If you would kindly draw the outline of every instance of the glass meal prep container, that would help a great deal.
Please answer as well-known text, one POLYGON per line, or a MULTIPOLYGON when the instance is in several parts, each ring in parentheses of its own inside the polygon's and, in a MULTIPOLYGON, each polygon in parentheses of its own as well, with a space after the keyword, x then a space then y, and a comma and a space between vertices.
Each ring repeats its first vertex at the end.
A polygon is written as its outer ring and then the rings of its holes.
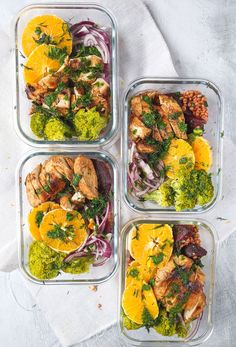
POLYGON ((166 212, 187 214, 191 213, 204 212, 213 207, 216 202, 220 197, 221 192, 222 170, 222 157, 223 135, 223 101, 221 93, 217 86, 208 80, 198 79, 176 78, 157 78, 152 77, 148 78, 141 78, 136 80, 129 85, 124 96, 123 105, 124 123, 122 135, 123 166, 124 198, 129 207, 133 210, 143 213, 164 213, 166 212), (129 146, 129 135, 128 133, 129 125, 130 101, 131 97, 148 90, 154 90, 163 94, 167 93, 182 92, 188 90, 197 90, 207 97, 208 107, 208 121, 203 128, 205 129, 204 136, 209 142, 211 146, 213 159, 210 171, 212 174, 212 181, 214 188, 214 195, 211 201, 207 204, 203 206, 196 206, 191 210, 186 210, 179 212, 175 211, 175 207, 163 207, 152 201, 141 202, 129 192, 128 185, 129 146))
POLYGON ((154 218, 138 218, 128 222, 123 228, 121 236, 121 260, 120 277, 119 296, 118 323, 120 336, 129 344, 137 346, 158 346, 162 347, 167 346, 198 346, 209 338, 213 330, 214 324, 214 292, 215 278, 217 247, 217 234, 213 227, 205 221, 201 219, 187 219, 177 220, 173 218, 160 219, 154 218), (196 320, 192 322, 190 330, 187 337, 185 339, 174 336, 171 337, 159 335, 153 328, 148 332, 145 327, 135 330, 127 330, 123 325, 123 320, 121 307, 122 297, 125 286, 125 279, 127 266, 130 260, 130 257, 128 249, 128 238, 130 230, 136 225, 143 224, 143 223, 148 224, 158 223, 159 224, 188 224, 197 226, 199 230, 199 234, 201 242, 201 246, 207 250, 207 255, 202 258, 202 262, 204 266, 203 271, 205 275, 205 281, 204 290, 206 297, 206 306, 199 324, 196 320))
POLYGON ((19 258, 19 266, 24 276, 29 280, 38 284, 95 284, 105 282, 115 274, 118 266, 118 246, 119 224, 119 197, 117 188, 118 180, 117 164, 113 157, 104 151, 74 150, 52 151, 40 151, 28 153, 18 164, 16 175, 17 189, 17 200, 18 204, 17 213, 17 220, 19 232, 19 258), (35 166, 54 155, 59 155, 73 157, 80 155, 84 155, 92 159, 98 159, 103 161, 109 166, 112 178, 112 185, 111 190, 113 193, 111 201, 112 205, 113 225, 112 238, 111 240, 112 254, 108 261, 104 265, 95 267, 94 268, 91 264, 89 272, 77 275, 62 272, 55 278, 47 280, 41 280, 33 276, 29 271, 28 260, 29 247, 33 240, 29 230, 28 221, 28 215, 32 207, 29 203, 26 194, 25 181, 27 174, 33 170, 35 166))
POLYGON ((116 21, 111 12, 101 6, 93 4, 61 3, 43 4, 31 5, 24 8, 19 12, 15 20, 14 30, 15 60, 15 83, 16 89, 14 106, 14 120, 16 131, 22 140, 31 145, 37 147, 57 146, 62 147, 85 145, 93 147, 104 145, 110 142, 117 134, 119 125, 117 99, 118 101, 117 74, 117 28, 116 21), (25 84, 23 76, 22 64, 26 62, 22 55, 22 51, 21 40, 23 31, 28 21, 37 16, 45 14, 50 14, 55 15, 73 24, 85 20, 90 20, 96 23, 100 26, 109 29, 111 40, 110 86, 111 92, 110 104, 111 106, 110 120, 106 127, 102 132, 97 140, 91 141, 81 141, 75 138, 64 140, 66 141, 51 141, 39 139, 34 135, 30 128, 30 119, 29 110, 31 105, 31 101, 27 99, 25 91, 25 84))

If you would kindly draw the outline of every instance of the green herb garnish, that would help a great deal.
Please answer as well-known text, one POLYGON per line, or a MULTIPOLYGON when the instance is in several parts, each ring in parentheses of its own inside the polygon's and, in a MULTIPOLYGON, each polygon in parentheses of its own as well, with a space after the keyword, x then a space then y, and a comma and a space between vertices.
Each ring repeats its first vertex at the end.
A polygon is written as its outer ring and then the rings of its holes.
POLYGON ((39 228, 41 223, 44 216, 44 215, 43 211, 38 211, 36 214, 35 218, 35 222, 38 228, 39 228))

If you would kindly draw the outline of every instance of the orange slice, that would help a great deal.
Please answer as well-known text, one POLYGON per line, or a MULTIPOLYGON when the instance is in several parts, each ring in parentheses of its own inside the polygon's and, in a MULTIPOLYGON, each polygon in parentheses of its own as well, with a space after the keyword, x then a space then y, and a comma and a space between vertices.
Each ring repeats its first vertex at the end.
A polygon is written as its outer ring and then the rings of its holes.
POLYGON ((155 269, 155 268, 159 268, 165 265, 169 260, 171 256, 173 248, 173 236, 172 229, 168 224, 163 225, 159 224, 139 224, 131 229, 129 235, 128 249, 132 257, 138 262, 145 267, 146 266, 150 269, 151 275, 155 269))
POLYGON ((38 82, 39 80, 47 75, 51 72, 54 72, 58 70, 61 65, 58 60, 53 59, 49 58, 48 54, 49 54, 50 50, 55 46, 49 45, 41 45, 33 50, 24 66, 24 75, 25 83, 29 83, 30 84, 38 82))
POLYGON ((59 209, 60 209, 60 205, 53 202, 47 202, 43 203, 37 207, 32 209, 29 214, 28 216, 28 220, 30 232, 32 236, 35 240, 41 240, 41 237, 39 229, 41 223, 45 215, 52 210, 59 209))
POLYGON ((140 275, 140 264, 136 261, 132 261, 127 268, 126 273, 125 285, 127 286, 136 281, 138 281, 142 280, 142 277, 140 275))
POLYGON ((81 215, 76 211, 66 211, 61 209, 57 209, 50 212, 44 217, 42 222, 40 226, 40 233, 43 241, 50 247, 55 250, 68 253, 73 251, 81 247, 85 242, 87 238, 87 234, 86 230, 85 223, 81 215))
POLYGON ((63 20, 53 15, 43 15, 35 17, 28 22, 23 32, 22 37, 22 48, 25 55, 29 56, 33 50, 41 44, 52 44, 58 47, 63 48, 65 47, 69 56, 72 50, 72 38, 69 29, 68 24, 63 20))
POLYGON ((123 292, 122 301, 122 306, 125 314, 129 319, 138 324, 143 324, 143 313, 145 308, 148 310, 153 319, 157 318, 159 311, 158 305, 155 296, 151 287, 144 282, 140 281, 141 282, 134 282, 127 286, 123 292))
POLYGON ((209 171, 212 165, 212 150, 210 145, 208 141, 204 138, 200 136, 197 136, 191 144, 192 146, 195 157, 195 167, 197 170, 201 170, 209 171))
POLYGON ((172 139, 168 150, 163 160, 166 168, 166 175, 170 178, 175 178, 180 170, 185 170, 189 171, 194 168, 195 160, 195 158, 193 150, 190 144, 184 140, 180 139, 172 139))

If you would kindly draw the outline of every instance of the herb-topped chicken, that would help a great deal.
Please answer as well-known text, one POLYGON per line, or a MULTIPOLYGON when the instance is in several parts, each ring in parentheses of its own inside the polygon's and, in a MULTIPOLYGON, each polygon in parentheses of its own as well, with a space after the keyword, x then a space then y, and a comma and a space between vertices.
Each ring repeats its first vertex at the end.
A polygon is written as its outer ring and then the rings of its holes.
POLYGON ((37 17, 30 21, 26 27, 23 37, 22 46, 28 57, 24 67, 24 76, 26 84, 26 95, 32 102, 30 113, 30 128, 36 136, 51 141, 62 141, 73 137, 83 141, 96 140, 109 123, 110 110, 110 37, 106 29, 100 28, 94 23, 88 21, 79 23, 72 26, 57 17, 48 15, 37 17), (51 21, 56 21, 58 33, 61 32, 60 41, 54 31, 54 37, 50 36, 46 28, 50 26, 51 21), (32 51, 28 52, 30 48, 27 41, 28 34, 32 51), (33 36, 34 44, 31 39, 33 36))
POLYGON ((30 246, 29 259, 29 265, 32 275, 40 279, 49 279, 57 276, 60 270, 72 273, 80 273, 89 271, 90 264, 96 266, 102 265, 109 259, 112 253, 111 243, 113 226, 112 185, 112 173, 110 165, 104 161, 82 155, 75 157, 57 155, 48 158, 44 162, 39 164, 27 175, 25 183, 28 200, 33 208, 29 214, 28 220, 30 232, 34 240, 30 246))
POLYGON ((204 292, 205 276, 202 270, 203 265, 200 259, 207 254, 206 250, 201 247, 198 228, 193 224, 185 225, 150 224, 137 224, 132 227, 128 235, 128 248, 129 254, 127 258, 127 265, 125 277, 125 286, 122 298, 122 305, 123 327, 129 330, 138 329, 144 327, 148 329, 153 328, 158 333, 165 336, 171 336, 176 334, 180 337, 184 338, 188 336, 191 329, 191 323, 195 320, 200 319, 206 305, 206 297, 204 292))
POLYGON ((128 132, 129 140, 128 173, 128 186, 130 193, 141 201, 153 201, 164 207, 174 206, 176 211, 191 210, 197 205, 203 206, 212 200, 214 193, 211 177, 208 173, 212 164, 212 151, 209 143, 203 136, 204 125, 208 119, 207 100, 199 91, 188 91, 181 93, 162 94, 153 90, 148 90, 134 96, 130 100, 129 125, 128 132))

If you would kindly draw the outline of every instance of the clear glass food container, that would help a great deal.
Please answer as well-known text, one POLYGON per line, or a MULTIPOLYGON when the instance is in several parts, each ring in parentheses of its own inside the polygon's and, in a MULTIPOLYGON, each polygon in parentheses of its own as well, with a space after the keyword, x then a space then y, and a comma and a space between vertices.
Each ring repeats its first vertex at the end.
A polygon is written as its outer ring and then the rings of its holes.
POLYGON ((93 150, 92 152, 88 150, 82 150, 44 151, 30 152, 21 159, 18 165, 16 173, 17 191, 17 226, 19 238, 19 266, 24 276, 28 279, 38 284, 96 284, 104 282, 111 278, 116 272, 118 265, 118 248, 119 226, 119 196, 117 187, 118 181, 118 173, 117 164, 115 160, 111 155, 104 151, 93 150), (29 247, 33 240, 28 228, 28 215, 32 207, 29 203, 27 198, 25 186, 25 181, 27 174, 33 170, 35 166, 54 155, 65 155, 71 157, 75 157, 78 155, 85 155, 90 158, 95 159, 99 159, 105 162, 109 165, 112 176, 112 185, 113 231, 113 237, 111 241, 112 250, 112 254, 109 260, 104 265, 96 267, 91 266, 89 272, 76 275, 62 272, 55 278, 48 280, 39 280, 30 273, 28 265, 28 257, 29 247))
POLYGON ((117 55, 117 27, 115 18, 110 11, 100 5, 81 3, 53 3, 49 4, 41 4, 31 5, 24 8, 19 12, 15 20, 14 28, 15 80, 15 87, 16 87, 14 107, 14 121, 16 131, 20 138, 31 146, 40 147, 54 146, 61 147, 72 147, 80 145, 84 145, 94 147, 104 145, 112 141, 117 135, 119 126, 118 111, 118 95, 117 78, 118 74, 117 55), (110 120, 108 124, 97 140, 91 141, 81 141, 75 138, 70 139, 63 141, 50 141, 39 139, 34 135, 30 128, 30 121, 29 110, 31 106, 31 101, 27 99, 25 91, 25 84, 23 76, 22 64, 25 64, 25 60, 22 54, 21 40, 23 31, 29 20, 36 16, 46 14, 50 14, 55 15, 73 24, 85 20, 89 20, 93 21, 102 27, 105 27, 110 30, 111 44, 111 64, 110 79, 111 97, 110 101, 111 105, 111 111, 110 120))
POLYGON ((122 230, 121 239, 121 262, 120 275, 119 298, 118 321, 119 331, 122 338, 128 343, 135 346, 158 346, 163 347, 170 346, 198 346, 209 338, 213 330, 214 322, 214 292, 215 276, 217 249, 217 235, 212 225, 201 219, 187 219, 177 220, 173 218, 160 219, 154 218, 137 218, 127 223, 122 230), (202 258, 202 262, 204 265, 203 271, 206 275, 204 290, 206 297, 206 305, 199 325, 196 320, 192 322, 190 331, 187 338, 183 339, 176 336, 166 337, 159 334, 152 328, 148 334, 147 328, 143 328, 135 330, 128 330, 122 326, 122 313, 121 308, 122 296, 125 285, 125 278, 127 266, 130 260, 128 248, 128 236, 131 229, 134 225, 143 224, 141 223, 176 224, 195 224, 199 229, 199 233, 202 247, 207 250, 207 255, 202 258))
POLYGON ((213 207, 217 200, 219 200, 221 192, 222 170, 223 131, 223 100, 222 95, 217 86, 208 80, 198 79, 176 78, 154 78, 141 78, 136 80, 130 84, 126 91, 123 102, 123 114, 124 114, 122 138, 123 164, 124 198, 129 207, 134 210, 143 213, 167 213, 165 212, 183 214, 206 212, 205 211, 213 207), (207 204, 203 206, 196 206, 191 210, 186 210, 182 212, 176 212, 174 207, 162 207, 156 203, 151 201, 141 202, 128 191, 128 176, 129 152, 129 139, 128 135, 129 121, 130 104, 129 104, 131 97, 145 90, 156 90, 163 94, 165 93, 182 92, 188 90, 198 90, 207 97, 208 103, 208 109, 209 115, 208 122, 205 126, 205 131, 204 136, 209 142, 212 148, 213 160, 211 169, 213 186, 214 186, 214 195, 211 201, 207 204))

